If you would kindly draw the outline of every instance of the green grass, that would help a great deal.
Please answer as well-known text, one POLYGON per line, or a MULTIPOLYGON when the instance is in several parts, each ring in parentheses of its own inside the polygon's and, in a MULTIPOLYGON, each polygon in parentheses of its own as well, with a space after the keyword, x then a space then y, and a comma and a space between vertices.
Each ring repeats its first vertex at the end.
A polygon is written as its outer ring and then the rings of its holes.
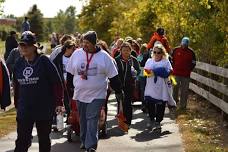
POLYGON ((3 57, 5 50, 5 43, 4 45, 5 42, 4 41, 0 41, 0 58, 4 58, 3 57))
POLYGON ((0 137, 2 137, 13 131, 15 131, 16 127, 16 111, 14 107, 13 109, 11 109, 8 111, 0 114, 0 137))

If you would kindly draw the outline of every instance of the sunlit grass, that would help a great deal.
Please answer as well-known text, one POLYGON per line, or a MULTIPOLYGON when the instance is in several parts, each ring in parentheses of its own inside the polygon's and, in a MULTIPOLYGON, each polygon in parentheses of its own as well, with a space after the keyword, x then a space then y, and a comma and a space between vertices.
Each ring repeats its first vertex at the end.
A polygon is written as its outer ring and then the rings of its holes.
POLYGON ((221 120, 222 119, 218 119, 220 114, 215 110, 208 104, 205 102, 201 102, 197 101, 192 98, 189 104, 189 108, 187 111, 177 110, 177 121, 180 127, 181 135, 182 133, 182 138, 184 143, 184 147, 186 152, 228 152, 228 145, 225 145, 226 141, 227 141, 225 133, 228 134, 228 129, 224 127, 223 126, 221 120))
POLYGON ((5 50, 5 43, 4 45, 5 42, 4 41, 0 41, 0 58, 4 58, 3 57, 5 50))
POLYGON ((15 108, 12 109, 6 112, 0 114, 0 137, 2 137, 13 131, 15 131, 16 127, 16 113, 15 108))

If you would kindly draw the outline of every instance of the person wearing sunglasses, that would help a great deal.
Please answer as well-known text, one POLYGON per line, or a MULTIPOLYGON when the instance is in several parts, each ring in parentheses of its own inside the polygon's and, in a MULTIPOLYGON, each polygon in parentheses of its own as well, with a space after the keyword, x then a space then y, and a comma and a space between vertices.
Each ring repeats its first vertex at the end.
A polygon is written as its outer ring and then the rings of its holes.
POLYGON ((147 127, 151 127, 152 129, 157 130, 155 129, 161 130, 161 126, 160 122, 163 120, 165 109, 166 104, 169 99, 169 93, 166 86, 166 81, 164 80, 168 77, 172 70, 172 68, 171 64, 168 59, 168 54, 163 46, 163 45, 158 43, 154 46, 152 54, 152 58, 148 59, 145 65, 144 70, 146 74, 147 78, 147 79, 144 96, 145 96, 145 101, 147 105, 150 121, 147 125, 147 127))
POLYGON ((17 138, 15 143, 16 145, 14 152, 27 152, 31 144, 33 126, 36 125, 37 132, 39 145, 39 151, 51 152, 51 143, 49 135, 50 135, 53 115, 55 112, 61 110, 63 105, 63 92, 62 83, 56 68, 52 62, 44 55, 38 53, 38 48, 35 34, 30 31, 23 32, 20 40, 19 45, 21 56, 17 60, 14 67, 13 72, 14 95, 14 99, 17 115, 16 114, 17 126, 17 138))

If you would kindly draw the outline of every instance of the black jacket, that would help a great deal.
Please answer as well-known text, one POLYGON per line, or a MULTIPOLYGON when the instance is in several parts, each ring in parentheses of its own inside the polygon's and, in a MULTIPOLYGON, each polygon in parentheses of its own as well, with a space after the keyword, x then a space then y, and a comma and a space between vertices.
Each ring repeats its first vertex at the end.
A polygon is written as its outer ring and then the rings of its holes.
POLYGON ((63 63, 63 56, 65 52, 64 51, 60 52, 53 60, 53 64, 54 63, 60 76, 61 80, 63 84, 61 85, 63 85, 64 93, 64 102, 68 103, 70 102, 70 98, 71 96, 68 89, 67 88, 64 78, 64 74, 63 67, 64 66, 63 63))
POLYGON ((60 77, 62 81, 63 82, 64 82, 63 69, 63 62, 62 58, 64 54, 64 52, 60 52, 53 60, 53 62, 55 65, 59 73, 60 77))
POLYGON ((18 42, 17 42, 15 37, 11 36, 8 36, 5 42, 5 51, 4 58, 6 61, 12 49, 19 47, 18 46, 18 42))
POLYGON ((119 56, 115 58, 115 60, 117 64, 118 71, 120 80, 124 89, 129 88, 130 90, 132 85, 133 81, 132 83, 133 78, 131 70, 131 67, 132 65, 137 72, 137 76, 139 75, 140 71, 140 67, 138 62, 136 58, 131 55, 127 62, 123 60, 121 55, 119 55, 119 56))

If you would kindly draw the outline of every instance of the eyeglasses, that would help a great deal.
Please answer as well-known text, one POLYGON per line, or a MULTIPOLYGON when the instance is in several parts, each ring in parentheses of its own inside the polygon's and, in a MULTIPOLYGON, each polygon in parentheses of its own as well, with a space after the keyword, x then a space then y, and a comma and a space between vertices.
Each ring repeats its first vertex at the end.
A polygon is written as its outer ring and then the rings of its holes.
POLYGON ((153 54, 162 54, 162 52, 160 51, 153 51, 153 54))

